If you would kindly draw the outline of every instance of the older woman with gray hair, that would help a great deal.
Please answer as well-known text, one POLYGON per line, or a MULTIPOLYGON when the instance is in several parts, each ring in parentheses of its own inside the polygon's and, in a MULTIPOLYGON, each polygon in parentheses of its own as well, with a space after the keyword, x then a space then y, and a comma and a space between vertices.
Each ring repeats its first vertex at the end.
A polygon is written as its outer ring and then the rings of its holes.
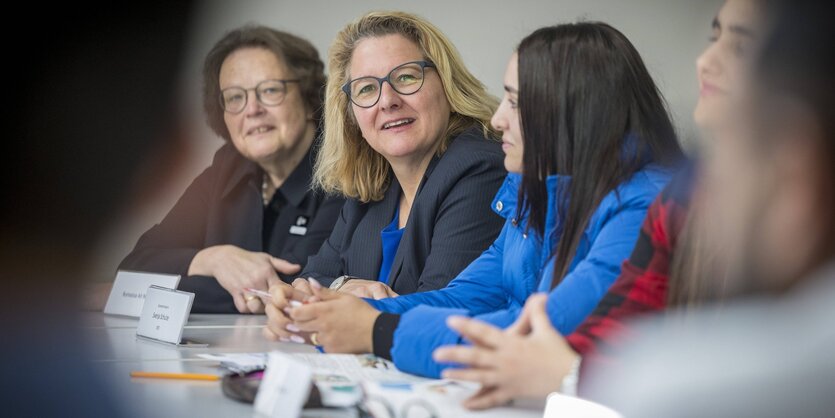
POLYGON ((325 83, 324 66, 312 44, 302 38, 263 26, 246 26, 227 33, 208 53, 204 66, 204 105, 211 128, 227 142, 215 154, 212 165, 196 178, 165 218, 142 236, 134 249, 121 264, 120 268, 183 275, 179 288, 195 293, 194 312, 264 312, 261 300, 249 294, 247 288, 267 290, 270 284, 292 279, 330 234, 344 200, 312 191, 310 187, 325 83))

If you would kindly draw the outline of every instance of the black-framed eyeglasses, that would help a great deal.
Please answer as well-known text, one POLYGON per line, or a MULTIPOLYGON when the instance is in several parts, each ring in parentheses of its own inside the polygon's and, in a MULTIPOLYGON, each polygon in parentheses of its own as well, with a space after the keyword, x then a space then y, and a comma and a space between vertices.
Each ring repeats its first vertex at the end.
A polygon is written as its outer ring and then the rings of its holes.
POLYGON ((240 87, 230 87, 222 90, 220 94, 220 104, 224 111, 234 114, 240 113, 245 109, 248 99, 248 91, 254 90, 257 99, 260 103, 266 106, 276 106, 281 104, 286 97, 287 87, 287 83, 295 83, 301 81, 298 79, 272 79, 262 81, 257 84, 255 88, 247 89, 240 87))
POLYGON ((412 95, 421 89, 425 80, 425 68, 436 68, 435 64, 427 61, 414 61, 402 64, 394 68, 383 78, 368 76, 360 77, 349 81, 341 87, 353 104, 363 108, 373 107, 380 99, 383 82, 388 82, 397 93, 404 95, 412 95))

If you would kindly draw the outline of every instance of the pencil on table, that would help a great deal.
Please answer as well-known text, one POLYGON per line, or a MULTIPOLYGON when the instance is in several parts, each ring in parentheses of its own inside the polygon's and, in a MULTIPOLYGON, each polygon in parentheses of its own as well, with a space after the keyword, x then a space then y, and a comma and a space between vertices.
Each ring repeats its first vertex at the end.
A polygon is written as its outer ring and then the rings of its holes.
POLYGON ((216 381, 221 379, 219 376, 211 374, 183 373, 174 373, 152 372, 143 372, 135 371, 130 373, 130 376, 136 378, 150 378, 173 379, 196 380, 216 381))

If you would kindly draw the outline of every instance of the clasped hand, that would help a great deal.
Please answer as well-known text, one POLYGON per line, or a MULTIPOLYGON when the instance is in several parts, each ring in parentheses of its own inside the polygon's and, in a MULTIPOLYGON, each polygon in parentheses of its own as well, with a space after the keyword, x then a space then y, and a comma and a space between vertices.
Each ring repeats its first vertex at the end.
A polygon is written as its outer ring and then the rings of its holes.
POLYGON ((266 301, 267 324, 263 332, 265 337, 272 341, 277 341, 318 344, 326 351, 332 353, 365 353, 373 351, 372 334, 374 322, 380 313, 363 300, 352 295, 323 288, 316 280, 312 279, 297 279, 292 286, 282 283, 278 283, 270 287, 271 300, 266 301))

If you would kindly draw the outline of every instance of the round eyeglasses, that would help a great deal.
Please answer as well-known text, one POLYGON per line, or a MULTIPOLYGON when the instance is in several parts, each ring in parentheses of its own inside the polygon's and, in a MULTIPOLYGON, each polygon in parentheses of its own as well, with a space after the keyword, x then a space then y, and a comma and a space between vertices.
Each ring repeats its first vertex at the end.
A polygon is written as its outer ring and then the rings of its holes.
POLYGON ((264 80, 257 84, 255 88, 247 89, 239 87, 230 87, 222 90, 220 94, 220 104, 224 111, 234 114, 240 113, 246 108, 248 97, 248 91, 254 90, 258 102, 266 106, 276 106, 281 104, 286 96, 287 88, 286 84, 298 82, 301 80, 295 79, 286 80, 276 79, 271 80, 264 80))
POLYGON ((343 85, 342 90, 357 107, 368 108, 373 107, 380 100, 383 82, 388 82, 395 91, 402 95, 411 95, 420 90, 424 83, 425 75, 425 68, 437 68, 433 63, 426 61, 415 61, 402 64, 394 68, 383 78, 368 76, 353 79, 343 85))

